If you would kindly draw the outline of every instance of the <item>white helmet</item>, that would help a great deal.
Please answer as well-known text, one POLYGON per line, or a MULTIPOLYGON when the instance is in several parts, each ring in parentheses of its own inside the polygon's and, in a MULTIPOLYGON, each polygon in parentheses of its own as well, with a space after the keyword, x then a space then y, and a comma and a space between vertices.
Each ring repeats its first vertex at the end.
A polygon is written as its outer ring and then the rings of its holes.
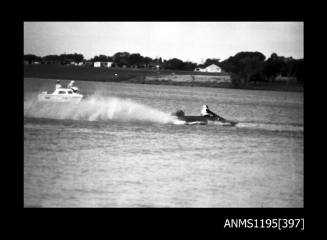
POLYGON ((202 109, 203 108, 204 108, 208 109, 208 105, 203 105, 202 109))

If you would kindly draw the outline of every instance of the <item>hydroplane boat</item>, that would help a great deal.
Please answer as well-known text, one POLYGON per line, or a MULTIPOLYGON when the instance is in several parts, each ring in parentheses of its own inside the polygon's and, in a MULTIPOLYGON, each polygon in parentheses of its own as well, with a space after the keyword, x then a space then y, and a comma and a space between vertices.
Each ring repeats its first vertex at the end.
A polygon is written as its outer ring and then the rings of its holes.
POLYGON ((47 93, 47 91, 45 91, 39 94, 38 96, 38 100, 44 102, 61 102, 78 103, 82 100, 83 96, 83 95, 79 93, 79 91, 77 87, 72 87, 74 88, 58 88, 52 93, 47 93))
POLYGON ((214 124, 216 124, 224 126, 235 126, 238 122, 236 121, 228 120, 222 117, 215 114, 211 116, 189 116, 185 115, 184 111, 180 110, 178 111, 172 114, 172 115, 177 117, 178 120, 184 122, 184 124, 190 125, 194 124, 205 125, 209 123, 210 122, 214 122, 214 124))

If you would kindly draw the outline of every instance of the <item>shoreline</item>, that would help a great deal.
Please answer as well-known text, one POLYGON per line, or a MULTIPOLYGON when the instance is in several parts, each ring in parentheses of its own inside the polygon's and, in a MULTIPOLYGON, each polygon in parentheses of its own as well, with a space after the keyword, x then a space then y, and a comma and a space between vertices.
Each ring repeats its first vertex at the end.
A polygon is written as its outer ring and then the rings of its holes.
POLYGON ((63 80, 93 81, 104 82, 116 82, 140 84, 165 85, 178 86, 199 87, 222 88, 246 90, 284 91, 293 92, 303 92, 303 85, 292 83, 287 84, 286 82, 262 83, 252 84, 245 87, 233 87, 230 82, 224 80, 230 76, 225 73, 203 73, 187 71, 181 71, 163 70, 157 71, 141 69, 129 69, 107 68, 77 67, 73 66, 43 65, 24 65, 24 78, 58 79, 63 80), (194 79, 202 78, 201 77, 205 79, 200 81, 194 79))

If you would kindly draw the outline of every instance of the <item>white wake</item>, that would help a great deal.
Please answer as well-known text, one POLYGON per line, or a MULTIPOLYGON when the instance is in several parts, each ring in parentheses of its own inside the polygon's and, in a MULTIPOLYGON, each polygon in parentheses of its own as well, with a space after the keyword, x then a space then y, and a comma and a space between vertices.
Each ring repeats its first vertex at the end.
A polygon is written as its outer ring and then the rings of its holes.
POLYGON ((134 101, 129 99, 123 99, 115 97, 106 97, 93 95, 77 104, 69 103, 60 103, 38 102, 35 96, 24 101, 24 116, 27 117, 41 118, 60 119, 82 120, 93 121, 119 120, 124 121, 139 121, 161 123, 173 123, 176 119, 169 114, 154 108, 134 101))

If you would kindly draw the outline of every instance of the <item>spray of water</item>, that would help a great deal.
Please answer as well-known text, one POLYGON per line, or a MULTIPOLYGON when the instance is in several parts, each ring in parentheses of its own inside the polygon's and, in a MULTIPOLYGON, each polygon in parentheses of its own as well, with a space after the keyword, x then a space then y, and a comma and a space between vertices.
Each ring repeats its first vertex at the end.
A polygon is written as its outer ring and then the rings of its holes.
POLYGON ((161 123, 170 123, 174 122, 175 118, 162 111, 136 102, 128 99, 123 99, 115 97, 106 97, 93 95, 77 104, 69 103, 60 103, 38 102, 36 97, 31 97, 24 101, 24 116, 27 117, 61 119, 83 120, 92 121, 106 121, 110 120, 131 121, 137 121, 161 123))

